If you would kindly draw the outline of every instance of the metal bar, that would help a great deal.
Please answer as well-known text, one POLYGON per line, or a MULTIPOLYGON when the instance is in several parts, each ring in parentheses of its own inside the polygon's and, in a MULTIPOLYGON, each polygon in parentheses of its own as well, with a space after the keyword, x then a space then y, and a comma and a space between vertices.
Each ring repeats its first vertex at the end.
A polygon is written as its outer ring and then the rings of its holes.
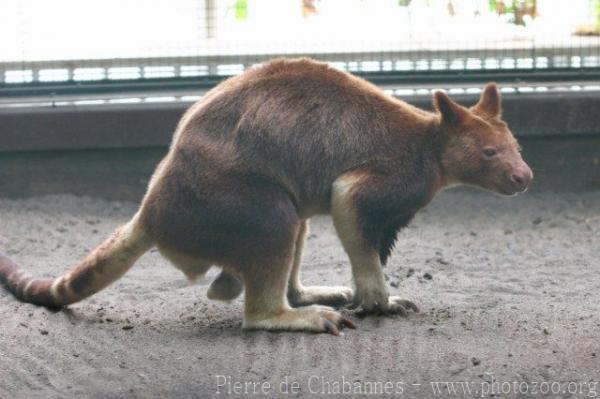
MULTIPOLYGON (((129 66, 164 65, 178 66, 183 64, 214 65, 239 64, 239 60, 243 57, 245 64, 261 63, 273 58, 284 57, 307 57, 328 62, 369 61, 377 61, 409 59, 414 60, 425 59, 488 58, 498 57, 499 48, 482 47, 457 50, 457 57, 448 57, 454 50, 449 48, 431 49, 422 49, 406 48, 399 50, 380 52, 293 52, 282 52, 247 54, 212 54, 192 56, 96 59, 73 60, 23 61, 0 62, 0 70, 46 69, 57 68, 102 68, 123 67, 125 62, 129 66)), ((577 56, 595 56, 600 42, 591 45, 578 47, 569 46, 559 47, 535 47, 535 56, 554 56, 563 54, 568 55, 573 54, 573 50, 577 50, 577 56)), ((533 46, 528 46, 515 47, 511 55, 515 58, 531 58, 533 46)))
MULTIPOLYGON (((447 85, 459 82, 463 83, 492 81, 509 83, 534 82, 600 81, 600 68, 591 68, 586 70, 563 68, 564 69, 512 70, 437 71, 423 71, 407 73, 395 71, 377 72, 354 72, 354 74, 380 85, 409 84, 413 86, 427 84, 447 85)), ((159 79, 110 80, 87 82, 38 82, 20 85, 0 85, 0 97, 12 97, 84 94, 91 95, 105 93, 119 93, 161 91, 188 90, 200 91, 214 86, 228 76, 209 75, 211 76, 184 78, 186 77, 159 79)))
POLYGON ((217 28, 217 9, 216 0, 204 0, 205 5, 204 14, 205 32, 206 38, 211 39, 216 38, 217 28))

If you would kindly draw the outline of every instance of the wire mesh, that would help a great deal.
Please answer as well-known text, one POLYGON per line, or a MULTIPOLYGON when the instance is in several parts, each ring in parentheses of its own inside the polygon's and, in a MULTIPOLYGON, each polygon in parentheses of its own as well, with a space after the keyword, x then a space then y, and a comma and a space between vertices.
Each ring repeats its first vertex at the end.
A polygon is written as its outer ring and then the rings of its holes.
POLYGON ((0 86, 73 83, 80 85, 103 82, 165 80, 232 76, 275 57, 309 57, 327 62, 335 67, 352 72, 409 76, 426 73, 445 73, 459 78, 473 72, 530 71, 580 71, 600 70, 600 0, 204 0, 3 0, 0 4, 0 86))

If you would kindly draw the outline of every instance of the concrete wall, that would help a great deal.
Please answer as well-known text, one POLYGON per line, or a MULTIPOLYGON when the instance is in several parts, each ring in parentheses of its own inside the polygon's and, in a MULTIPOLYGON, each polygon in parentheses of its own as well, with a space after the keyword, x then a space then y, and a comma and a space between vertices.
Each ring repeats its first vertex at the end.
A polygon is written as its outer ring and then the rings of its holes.
MULTIPOLYGON (((187 105, 182 103, 156 104, 95 106, 82 109, 76 107, 0 109, 0 197, 23 197, 57 193, 97 196, 113 199, 138 201, 142 196, 153 169, 165 153, 177 122, 187 105)), ((563 95, 519 95, 505 96, 505 116, 512 129, 519 137, 524 150, 524 156, 533 167, 536 177, 532 190, 583 190, 600 189, 600 95, 589 93, 571 93, 563 95)), ((409 101, 425 108, 429 106, 429 98, 415 97, 409 101)), ((466 104, 474 102, 476 97, 461 96, 457 99, 466 104)))
MULTIPOLYGON (((0 107, 0 152, 39 150, 91 149, 112 148, 142 148, 168 145, 178 120, 191 103, 179 101, 168 103, 112 104, 91 106, 78 106, 72 105, 29 107, 0 107)), ((600 92, 563 92, 555 93, 504 94, 504 116, 514 133, 520 137, 564 137, 600 135, 600 92)), ((431 108, 430 96, 415 96, 403 99, 419 107, 431 108)), ((462 104, 474 104, 478 95, 459 95, 453 97, 462 104)))

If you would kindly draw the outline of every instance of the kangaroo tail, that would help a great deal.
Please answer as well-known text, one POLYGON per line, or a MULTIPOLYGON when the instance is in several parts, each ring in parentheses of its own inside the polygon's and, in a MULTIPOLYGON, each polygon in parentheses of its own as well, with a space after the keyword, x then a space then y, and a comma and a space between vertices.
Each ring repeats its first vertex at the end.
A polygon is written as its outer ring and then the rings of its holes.
POLYGON ((65 275, 55 278, 35 278, 27 273, 7 257, 0 253, 0 282, 16 297, 22 301, 53 308, 59 308, 83 299, 101 290, 119 278, 128 271, 138 258, 153 246, 153 242, 139 224, 137 214, 131 221, 119 228, 103 243, 94 250, 78 265, 65 275))

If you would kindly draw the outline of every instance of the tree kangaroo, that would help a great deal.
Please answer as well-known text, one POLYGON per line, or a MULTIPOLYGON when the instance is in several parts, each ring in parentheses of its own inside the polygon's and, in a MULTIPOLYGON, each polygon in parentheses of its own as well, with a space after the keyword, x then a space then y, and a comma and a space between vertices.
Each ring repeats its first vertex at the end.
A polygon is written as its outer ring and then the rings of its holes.
POLYGON ((208 289, 208 298, 229 301, 245 290, 244 328, 253 329, 310 331, 337 334, 342 327, 354 328, 354 323, 330 307, 350 304, 363 314, 405 314, 419 309, 412 301, 389 295, 382 269, 391 252, 398 231, 442 189, 459 184, 471 185, 509 196, 526 190, 533 177, 532 171, 521 158, 519 145, 501 118, 500 94, 495 84, 487 84, 477 104, 469 109, 452 101, 443 91, 433 94, 434 113, 424 111, 392 97, 363 79, 307 59, 273 61, 220 83, 184 114, 177 128, 168 154, 158 165, 138 212, 72 270, 59 278, 33 278, 5 256, 0 255, 0 277, 6 288, 23 301, 50 307, 62 307, 92 295, 123 275, 141 255, 154 246, 191 280, 203 275, 213 265, 223 270, 208 289), (301 256, 310 216, 329 213, 351 264, 354 288, 303 286, 300 278, 301 256))

